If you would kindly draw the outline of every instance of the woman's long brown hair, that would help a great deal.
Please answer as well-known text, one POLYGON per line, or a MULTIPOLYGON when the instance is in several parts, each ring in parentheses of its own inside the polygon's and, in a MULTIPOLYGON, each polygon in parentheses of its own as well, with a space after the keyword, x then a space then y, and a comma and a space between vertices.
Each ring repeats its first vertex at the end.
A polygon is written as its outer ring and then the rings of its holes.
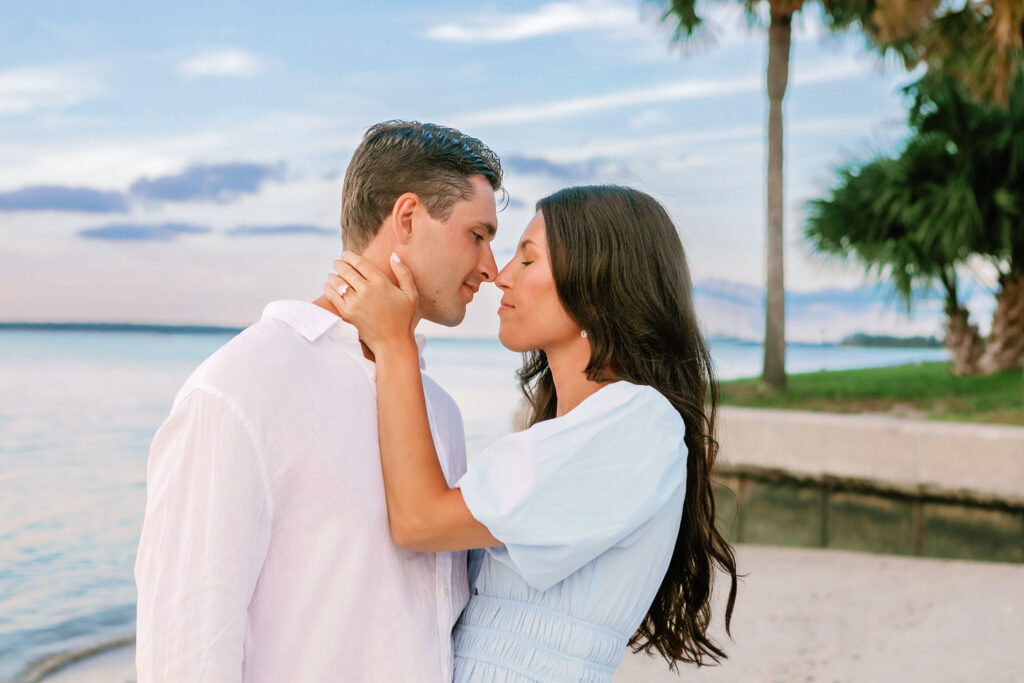
MULTIPOLYGON (((537 207, 543 214, 553 275, 561 302, 571 317, 587 332, 592 350, 586 376, 593 381, 616 379, 656 388, 677 409, 686 426, 686 487, 681 524, 669 567, 649 611, 629 643, 635 652, 660 653, 674 670, 678 662, 709 664, 726 657, 724 650, 706 635, 711 618, 710 600, 716 567, 729 576, 730 588, 724 621, 728 634, 738 585, 733 549, 717 530, 711 473, 719 449, 715 436, 718 395, 710 353, 695 315, 691 279, 682 244, 670 217, 658 202, 642 192, 614 185, 566 188, 539 201, 537 207)), ((529 425, 555 417, 557 403, 553 379, 543 350, 526 353, 518 377, 530 408, 529 425)))

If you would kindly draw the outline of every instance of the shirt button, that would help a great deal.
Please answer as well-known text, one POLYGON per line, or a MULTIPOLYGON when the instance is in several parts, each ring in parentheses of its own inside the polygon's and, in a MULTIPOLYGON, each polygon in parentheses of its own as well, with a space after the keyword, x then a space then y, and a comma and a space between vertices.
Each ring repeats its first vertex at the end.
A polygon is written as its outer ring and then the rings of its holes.
POLYGON ((449 595, 449 589, 446 587, 445 586, 442 590, 442 594, 444 597, 448 597, 449 595))

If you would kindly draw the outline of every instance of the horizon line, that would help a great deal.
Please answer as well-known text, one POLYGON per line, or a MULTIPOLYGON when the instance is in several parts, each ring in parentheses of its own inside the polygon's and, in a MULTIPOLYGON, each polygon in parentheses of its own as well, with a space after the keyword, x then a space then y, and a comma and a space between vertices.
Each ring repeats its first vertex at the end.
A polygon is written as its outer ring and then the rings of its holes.
MULTIPOLYGON (((20 330, 27 331, 71 332, 82 331, 125 333, 192 334, 238 334, 248 326, 197 324, 142 323, 118 322, 32 321, 0 321, 0 331, 20 330)), ((787 346, 840 346, 858 336, 896 340, 920 340, 938 341, 935 336, 913 335, 905 337, 860 332, 851 334, 838 341, 815 342, 796 340, 787 341, 787 346)), ((741 344, 758 346, 764 343, 758 339, 750 339, 722 334, 711 334, 706 338, 710 341, 727 341, 741 344)), ((468 341, 498 341, 495 337, 464 336, 438 336, 430 338, 435 341, 441 340, 468 341)))

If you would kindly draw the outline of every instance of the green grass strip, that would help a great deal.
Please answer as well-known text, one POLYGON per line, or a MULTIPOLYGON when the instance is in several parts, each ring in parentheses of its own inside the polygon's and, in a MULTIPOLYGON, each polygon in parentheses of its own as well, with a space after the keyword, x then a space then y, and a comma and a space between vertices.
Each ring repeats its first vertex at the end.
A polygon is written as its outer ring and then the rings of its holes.
POLYGON ((1020 370, 1011 370, 980 377, 955 377, 950 374, 948 362, 933 362, 888 367, 838 371, 824 371, 789 375, 787 389, 779 392, 764 389, 756 378, 729 381, 721 383, 722 403, 727 405, 843 413, 878 413, 919 419, 1024 425, 1024 373, 1020 370))

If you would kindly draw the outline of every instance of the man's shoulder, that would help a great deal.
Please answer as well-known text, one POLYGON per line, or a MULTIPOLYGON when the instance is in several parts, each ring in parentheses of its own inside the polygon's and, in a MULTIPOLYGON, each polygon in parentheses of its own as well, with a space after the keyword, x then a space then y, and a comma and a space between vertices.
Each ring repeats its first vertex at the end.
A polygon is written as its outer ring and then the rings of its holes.
POLYGON ((252 358, 265 356, 271 349, 287 339, 288 333, 287 327, 272 319, 262 319, 245 328, 214 351, 198 366, 196 372, 212 372, 228 370, 248 363, 252 358))
POLYGON ((422 374, 424 391, 431 407, 432 419, 437 435, 446 445, 442 452, 442 458, 447 459, 441 465, 451 486, 466 470, 466 448, 464 427, 460 409, 455 401, 435 380, 425 373, 422 374))
POLYGON ((434 379, 425 372, 422 375, 424 391, 426 395, 431 402, 432 406, 445 412, 445 417, 457 419, 461 421, 461 412, 456 402, 446 390, 434 379))
POLYGON ((219 347, 197 366, 179 391, 178 398, 198 388, 203 388, 230 395, 238 394, 247 388, 265 384, 276 376, 287 374, 296 357, 302 354, 303 342, 302 336, 284 322, 274 318, 264 317, 243 330, 219 347))

